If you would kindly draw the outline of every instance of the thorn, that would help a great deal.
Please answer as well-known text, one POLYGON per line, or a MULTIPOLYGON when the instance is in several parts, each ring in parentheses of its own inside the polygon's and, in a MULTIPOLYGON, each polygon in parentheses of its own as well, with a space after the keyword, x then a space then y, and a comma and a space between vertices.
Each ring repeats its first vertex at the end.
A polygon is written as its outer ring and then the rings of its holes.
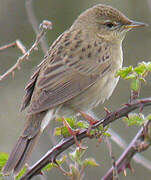
POLYGON ((126 113, 125 117, 129 119, 128 113, 127 115, 126 113))

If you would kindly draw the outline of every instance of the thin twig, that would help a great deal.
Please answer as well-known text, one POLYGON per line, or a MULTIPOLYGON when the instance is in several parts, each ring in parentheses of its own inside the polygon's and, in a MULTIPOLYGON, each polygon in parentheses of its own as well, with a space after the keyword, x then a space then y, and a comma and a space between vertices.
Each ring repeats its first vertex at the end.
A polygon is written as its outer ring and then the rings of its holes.
POLYGON ((15 65, 14 65, 4 73, 5 74, 0 75, 0 81, 2 80, 10 74, 13 74, 16 69, 20 69, 20 66, 23 61, 28 59, 28 58, 31 53, 38 45, 43 35, 44 36, 45 34, 47 29, 52 29, 52 23, 49 21, 44 20, 41 24, 40 27, 40 31, 36 38, 35 42, 34 43, 28 51, 20 57, 18 59, 15 65))
MULTIPOLYGON (((151 121, 148 121, 145 126, 145 131, 147 132, 144 132, 144 128, 142 127, 138 132, 129 145, 119 158, 116 163, 116 166, 118 170, 118 174, 119 173, 123 171, 124 171, 126 175, 126 168, 130 168, 128 169, 133 170, 131 167, 130 162, 132 158, 137 152, 141 152, 147 149, 150 145, 150 140, 145 136, 149 136, 150 139, 150 135, 149 133, 151 126, 151 121)), ((102 179, 103 180, 112 180, 113 176, 113 166, 105 175, 102 179)))
POLYGON ((16 41, 8 44, 0 47, 0 51, 2 51, 12 47, 16 47, 15 46, 20 50, 21 50, 21 51, 24 55, 26 53, 26 49, 22 42, 20 40, 16 40, 16 41))
MULTIPOLYGON (((20 180, 28 180, 37 175, 41 172, 42 168, 44 167, 51 162, 55 162, 56 161, 56 157, 59 155, 75 143, 74 139, 73 137, 69 137, 64 139, 55 146, 50 150, 37 162, 26 172, 20 180)), ((122 106, 122 107, 111 113, 109 115, 102 119, 94 125, 92 127, 93 129, 98 127, 98 126, 102 124, 103 126, 104 127, 108 125, 110 123, 120 118, 125 116, 130 112, 140 108, 143 104, 144 107, 149 106, 151 106, 151 97, 144 99, 136 100, 128 104, 122 106)), ((77 133, 77 140, 81 140, 88 137, 87 134, 87 129, 82 129, 78 135, 77 133)), ((118 166, 117 167, 118 169, 118 166)))
MULTIPOLYGON (((33 29, 37 36, 39 33, 39 24, 37 19, 33 10, 33 0, 26 0, 25 2, 25 6, 28 18, 29 21, 32 26, 33 29)), ((45 55, 48 49, 48 45, 45 39, 45 37, 43 37, 40 42, 41 47, 44 53, 45 55)))
POLYGON ((106 137, 105 141, 106 139, 106 143, 108 147, 110 156, 112 160, 113 170, 113 180, 119 180, 118 171, 117 172, 116 162, 115 158, 113 154, 112 147, 111 143, 108 137, 106 137))

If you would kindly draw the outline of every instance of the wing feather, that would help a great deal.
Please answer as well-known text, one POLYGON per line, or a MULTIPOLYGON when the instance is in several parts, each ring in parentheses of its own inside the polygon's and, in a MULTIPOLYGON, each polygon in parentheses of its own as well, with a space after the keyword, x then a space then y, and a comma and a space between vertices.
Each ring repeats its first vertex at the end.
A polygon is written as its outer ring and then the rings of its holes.
MULTIPOLYGON (((38 113, 55 107, 77 96, 84 91, 95 84, 97 80, 103 76, 105 72, 109 70, 111 63, 110 57, 106 54, 106 50, 104 50, 104 54, 99 52, 95 47, 85 43, 80 37, 77 41, 72 41, 68 38, 71 36, 71 32, 66 32, 56 44, 55 42, 55 48, 50 48, 50 51, 48 53, 47 59, 41 64, 40 71, 34 87, 34 92, 32 89, 32 95, 28 112, 30 114, 38 113), (84 46, 87 47, 88 50, 83 53, 81 48, 84 46), (73 51, 73 47, 77 47, 76 51, 73 51), (83 42, 84 43, 81 47, 80 44, 83 42), (93 59, 90 58, 93 57, 93 59)), ((74 31, 73 37, 80 33, 74 31)), ((91 44, 95 44, 95 42, 91 42, 91 44)))

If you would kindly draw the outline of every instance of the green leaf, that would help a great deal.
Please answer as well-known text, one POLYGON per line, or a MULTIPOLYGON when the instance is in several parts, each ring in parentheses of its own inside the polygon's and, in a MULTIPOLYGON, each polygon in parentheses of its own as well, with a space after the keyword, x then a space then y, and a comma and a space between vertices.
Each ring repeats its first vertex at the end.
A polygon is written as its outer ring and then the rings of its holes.
POLYGON ((79 179, 79 175, 80 176, 78 168, 76 167, 72 164, 70 164, 70 170, 72 178, 73 179, 79 179))
POLYGON ((103 127, 102 123, 98 128, 98 129, 102 135, 109 137, 112 136, 108 133, 107 132, 107 131, 109 127, 110 126, 103 127))
POLYGON ((143 116, 141 117, 139 117, 141 116, 135 113, 130 113, 128 116, 128 118, 124 117, 123 119, 127 122, 128 126, 137 125, 139 126, 143 124, 144 122, 143 116))
POLYGON ((54 135, 56 136, 60 136, 61 135, 65 138, 71 136, 67 128, 68 127, 62 126, 60 127, 56 127, 54 131, 54 135))
POLYGON ((151 114, 149 114, 146 118, 146 120, 151 120, 151 114))
POLYGON ((104 132, 104 128, 102 124, 100 125, 99 126, 97 129, 102 132, 103 130, 104 132))
POLYGON ((131 89, 135 91, 139 91, 140 87, 140 81, 137 79, 132 79, 131 84, 131 89))
POLYGON ((27 169, 25 166, 23 169, 22 167, 22 169, 16 177, 15 180, 19 180, 25 173, 27 169))
POLYGON ((108 137, 112 137, 110 136, 112 135, 106 132, 104 132, 103 135, 108 137))
POLYGON ((81 159, 85 152, 87 148, 76 148, 75 151, 74 151, 70 153, 69 154, 71 160, 74 161, 75 161, 80 164, 82 163, 81 159))
MULTIPOLYGON (((66 126, 62 126, 60 127, 56 127, 54 133, 54 135, 58 136, 63 135, 63 137, 67 137, 71 136, 66 126)), ((77 122, 75 118, 65 118, 65 119, 69 125, 73 130, 77 128, 77 122)), ((62 122, 64 120, 62 118, 58 118, 57 120, 58 122, 62 122)))
POLYGON ((135 72, 140 75, 144 74, 147 69, 147 64, 144 62, 141 63, 140 62, 136 68, 134 68, 134 70, 135 72))
POLYGON ((61 127, 61 136, 62 134, 64 138, 71 136, 71 135, 68 130, 67 127, 63 126, 65 127, 61 127))
POLYGON ((137 77, 137 75, 133 73, 133 74, 128 75, 125 79, 127 80, 132 79, 136 79, 137 77))
POLYGON ((8 155, 9 156, 7 153, 1 152, 0 155, 0 172, 6 163, 8 159, 8 155))
POLYGON ((121 76, 119 77, 125 78, 133 71, 133 67, 131 66, 127 67, 125 67, 119 70, 116 74, 116 76, 121 76))
POLYGON ((53 163, 51 163, 47 164, 43 169, 42 167, 42 171, 50 171, 52 168, 57 167, 58 167, 57 164, 53 163))
POLYGON ((151 71, 151 62, 149 62, 147 66, 148 71, 151 71))
POLYGON ((56 127, 54 131, 54 135, 56 136, 60 136, 61 134, 61 127, 56 127))
POLYGON ((77 123, 75 118, 65 118, 66 122, 67 121, 71 128, 76 128, 76 123, 77 123))
POLYGON ((50 171, 52 168, 58 167, 58 165, 60 165, 63 164, 66 160, 67 159, 67 156, 64 155, 63 157, 60 158, 59 160, 56 160, 57 163, 56 165, 55 163, 50 163, 43 168, 42 171, 50 171), (57 164, 59 164, 57 165, 57 164))
POLYGON ((146 83, 146 81, 144 77, 139 77, 139 80, 145 83, 146 83))
POLYGON ((94 158, 88 158, 84 160, 83 163, 84 167, 91 166, 96 167, 100 166, 99 165, 94 158))
POLYGON ((83 121, 78 121, 77 123, 77 127, 82 128, 88 128, 89 126, 89 124, 87 122, 83 121))
MULTIPOLYGON (((76 120, 75 118, 65 118, 66 122, 67 121, 71 128, 75 128, 76 126, 77 121, 76 120)), ((59 122, 62 122, 64 120, 61 118, 57 118, 58 123, 59 122)))

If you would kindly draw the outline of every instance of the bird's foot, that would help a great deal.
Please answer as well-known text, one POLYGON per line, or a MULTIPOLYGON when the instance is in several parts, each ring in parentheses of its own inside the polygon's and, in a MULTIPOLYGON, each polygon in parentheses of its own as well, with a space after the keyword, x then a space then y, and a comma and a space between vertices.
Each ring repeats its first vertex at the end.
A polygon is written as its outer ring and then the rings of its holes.
POLYGON ((98 122, 99 121, 93 118, 93 117, 86 113, 81 111, 79 111, 79 112, 83 118, 87 120, 89 122, 89 126, 87 131, 87 135, 90 137, 91 137, 90 132, 92 128, 92 126, 98 122))

